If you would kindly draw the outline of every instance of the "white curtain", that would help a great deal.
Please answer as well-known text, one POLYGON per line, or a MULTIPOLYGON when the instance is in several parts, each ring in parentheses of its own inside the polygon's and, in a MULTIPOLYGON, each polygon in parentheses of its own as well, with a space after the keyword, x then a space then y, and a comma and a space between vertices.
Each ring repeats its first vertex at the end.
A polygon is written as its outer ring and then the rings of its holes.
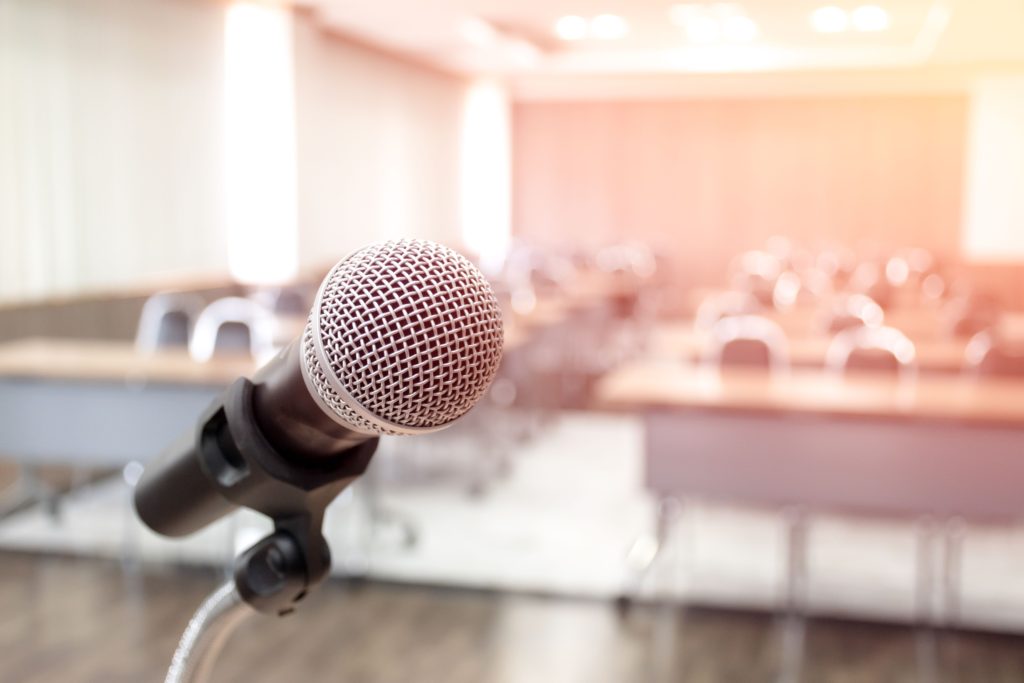
POLYGON ((199 0, 0 0, 0 300, 31 298, 137 282, 154 273, 223 271, 226 267, 221 182, 223 5, 199 0))

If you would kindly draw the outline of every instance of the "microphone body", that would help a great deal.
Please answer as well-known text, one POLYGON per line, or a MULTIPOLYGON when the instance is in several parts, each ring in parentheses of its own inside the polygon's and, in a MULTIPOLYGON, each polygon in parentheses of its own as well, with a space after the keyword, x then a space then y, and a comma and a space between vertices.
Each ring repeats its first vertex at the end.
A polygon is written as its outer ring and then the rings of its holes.
POLYGON ((196 429, 185 433, 146 468, 135 490, 135 507, 141 520, 154 531, 167 536, 184 536, 199 530, 242 505, 258 509, 257 491, 265 483, 254 473, 261 465, 280 480, 294 479, 293 485, 317 487, 345 478, 346 484, 363 473, 376 446, 377 437, 345 425, 325 414, 312 398, 302 378, 296 343, 292 343, 258 372, 252 381, 239 380, 214 402, 198 420, 196 429), (245 454, 259 454, 255 463, 246 462, 245 454))
POLYGON ((346 486, 366 470, 381 434, 406 435, 442 430, 470 410, 487 389, 500 363, 503 341, 501 310, 485 277, 463 257, 442 245, 420 240, 400 240, 365 247, 334 266, 321 286, 302 336, 279 353, 250 380, 240 378, 200 416, 196 428, 180 438, 146 468, 135 490, 135 507, 142 521, 161 534, 178 537, 197 531, 241 505, 270 515, 278 526, 298 525, 297 536, 318 538, 324 507, 346 486))

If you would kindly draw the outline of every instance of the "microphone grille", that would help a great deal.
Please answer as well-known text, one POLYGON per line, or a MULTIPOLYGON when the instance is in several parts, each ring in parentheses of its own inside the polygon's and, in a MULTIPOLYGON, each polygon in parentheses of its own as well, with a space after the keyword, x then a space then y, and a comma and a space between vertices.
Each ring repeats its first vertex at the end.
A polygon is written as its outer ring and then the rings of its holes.
POLYGON ((422 240, 400 240, 375 244, 358 251, 332 268, 322 285, 303 336, 302 350, 304 374, 321 400, 338 417, 358 429, 371 433, 401 434, 432 430, 445 426, 468 411, 485 392, 497 371, 503 348, 502 314, 493 290, 480 271, 464 257, 442 245, 422 240))

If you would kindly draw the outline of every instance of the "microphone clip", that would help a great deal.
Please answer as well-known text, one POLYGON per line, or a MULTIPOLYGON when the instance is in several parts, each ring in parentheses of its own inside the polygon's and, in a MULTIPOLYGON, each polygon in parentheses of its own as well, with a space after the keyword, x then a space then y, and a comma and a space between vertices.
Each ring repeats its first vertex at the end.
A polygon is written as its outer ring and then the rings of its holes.
POLYGON ((371 439, 334 457, 313 462, 287 457, 276 450, 263 435, 254 417, 252 381, 241 377, 208 410, 198 430, 197 451, 200 468, 224 499, 267 515, 274 521, 275 531, 237 557, 233 577, 242 600, 261 612, 283 615, 291 612, 309 590, 327 577, 331 564, 330 549, 322 534, 322 524, 326 507, 344 489, 365 471, 377 447, 378 438, 371 439))

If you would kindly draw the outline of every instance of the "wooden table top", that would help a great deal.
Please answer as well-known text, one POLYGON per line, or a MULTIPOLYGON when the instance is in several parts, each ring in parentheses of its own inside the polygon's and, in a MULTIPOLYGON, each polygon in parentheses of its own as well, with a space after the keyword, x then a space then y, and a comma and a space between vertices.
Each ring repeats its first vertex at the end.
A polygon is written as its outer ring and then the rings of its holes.
POLYGON ((951 420, 1024 426, 1024 381, 1004 379, 973 379, 961 376, 924 375, 911 382, 903 382, 891 377, 866 373, 839 378, 814 370, 797 370, 774 377, 762 369, 728 368, 718 371, 677 362, 637 361, 614 370, 598 382, 594 396, 598 407, 611 410, 684 409, 702 409, 743 412, 785 413, 951 420))
POLYGON ((131 342, 40 338, 30 338, 0 345, 0 377, 92 381, 169 383, 191 385, 226 385, 240 376, 250 376, 257 368, 257 363, 247 356, 221 355, 204 364, 194 361, 185 350, 164 350, 151 354, 140 354, 131 342))
MULTIPOLYGON (((49 338, 28 338, 0 344, 0 378, 25 378, 82 381, 145 382, 192 385, 225 386, 241 376, 252 376, 260 364, 245 354, 220 354, 204 364, 193 360, 185 349, 165 349, 149 354, 139 353, 132 342, 49 338)), ((506 329, 505 350, 511 350, 528 341, 529 331, 512 325, 506 329)))
MULTIPOLYGON (((650 351, 651 356, 659 359, 696 361, 704 357, 713 341, 709 332, 696 330, 690 322, 670 322, 658 325, 652 332, 650 351)), ((963 365, 967 339, 933 338, 916 341, 917 363, 922 370, 951 372, 960 370, 963 365)), ((788 341, 788 352, 792 366, 803 366, 820 367, 824 365, 824 361, 831 338, 823 333, 807 336, 791 336, 788 341)))

